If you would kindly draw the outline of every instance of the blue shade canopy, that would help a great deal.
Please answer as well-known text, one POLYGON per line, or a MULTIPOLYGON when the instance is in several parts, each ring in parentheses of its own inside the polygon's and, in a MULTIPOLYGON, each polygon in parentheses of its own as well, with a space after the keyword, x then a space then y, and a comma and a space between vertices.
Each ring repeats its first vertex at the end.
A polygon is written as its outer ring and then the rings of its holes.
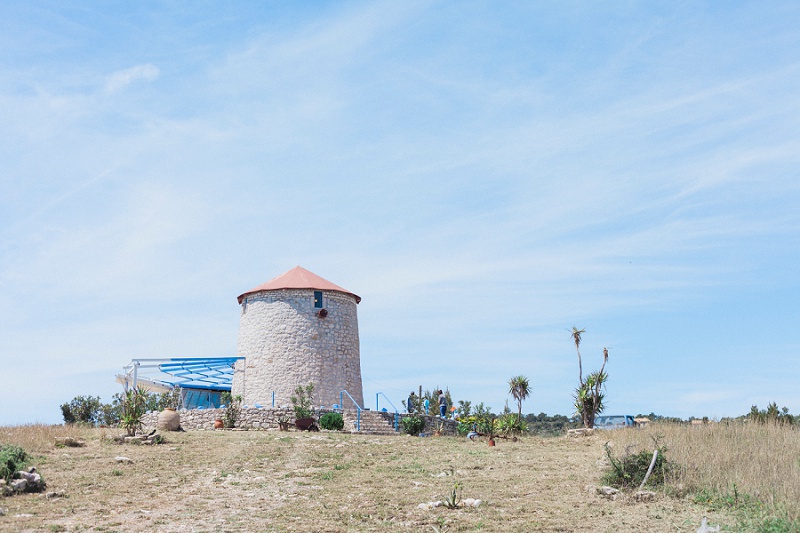
POLYGON ((230 391, 232 383, 235 362, 242 357, 192 358, 181 358, 149 359, 135 359, 125 366, 125 376, 118 376, 118 380, 127 386, 135 386, 140 385, 153 389, 171 389, 177 386, 189 389, 203 389, 221 391, 230 391))

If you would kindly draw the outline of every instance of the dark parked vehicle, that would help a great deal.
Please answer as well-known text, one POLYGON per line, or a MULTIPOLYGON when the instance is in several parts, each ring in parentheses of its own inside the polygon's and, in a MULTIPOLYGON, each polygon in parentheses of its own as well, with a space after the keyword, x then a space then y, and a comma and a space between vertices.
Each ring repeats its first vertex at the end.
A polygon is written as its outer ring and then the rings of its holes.
POLYGON ((630 427, 634 427, 636 424, 632 415, 604 415, 596 417, 594 427, 598 429, 616 429, 630 427))

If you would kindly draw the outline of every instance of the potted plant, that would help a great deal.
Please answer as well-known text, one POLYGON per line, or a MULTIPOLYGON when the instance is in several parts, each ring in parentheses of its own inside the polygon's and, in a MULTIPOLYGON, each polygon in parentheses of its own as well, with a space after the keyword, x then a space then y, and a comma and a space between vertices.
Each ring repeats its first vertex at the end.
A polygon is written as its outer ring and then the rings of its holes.
POLYGON ((312 430, 316 428, 316 421, 313 417, 313 406, 312 399, 314 387, 314 383, 310 383, 306 386, 298 385, 295 390, 295 394, 290 399, 293 406, 295 417, 295 424, 298 429, 303 430, 312 430))

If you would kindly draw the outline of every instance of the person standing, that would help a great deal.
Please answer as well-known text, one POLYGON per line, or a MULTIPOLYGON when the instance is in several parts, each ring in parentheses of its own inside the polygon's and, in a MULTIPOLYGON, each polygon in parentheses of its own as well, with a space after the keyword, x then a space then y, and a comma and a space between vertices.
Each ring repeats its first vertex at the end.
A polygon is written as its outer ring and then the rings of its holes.
POLYGON ((438 392, 439 395, 438 398, 439 409, 441 418, 445 418, 446 415, 447 401, 446 397, 441 388, 438 392))
POLYGON ((407 412, 410 413, 415 413, 416 396, 414 392, 412 391, 409 396, 407 400, 407 412))

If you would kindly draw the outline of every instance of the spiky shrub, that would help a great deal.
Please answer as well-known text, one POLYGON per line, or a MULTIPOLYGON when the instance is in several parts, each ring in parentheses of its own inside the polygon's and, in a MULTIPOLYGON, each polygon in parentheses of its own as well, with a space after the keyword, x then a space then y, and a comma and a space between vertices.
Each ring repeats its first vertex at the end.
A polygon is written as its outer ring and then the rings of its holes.
POLYGON ((6 482, 10 481, 13 475, 18 471, 24 469, 30 458, 26 452, 19 446, 4 444, 0 444, 0 479, 4 479, 6 482))
POLYGON ((461 488, 460 483, 456 482, 453 487, 445 496, 443 501, 445 506, 449 509, 458 509, 461 505, 461 488))
POLYGON ((148 393, 143 387, 131 388, 125 393, 120 419, 120 426, 127 431, 128 436, 134 436, 136 431, 142 429, 142 419, 146 411, 146 400, 148 393))
POLYGON ((603 402, 605 395, 602 391, 603 386, 608 377, 607 373, 593 372, 587 376, 583 384, 577 388, 574 394, 576 414, 580 416, 585 426, 589 428, 593 427, 595 418, 599 414, 606 408, 603 402))
POLYGON ((497 418, 496 427, 497 434, 510 436, 513 435, 521 435, 528 432, 528 422, 524 419, 518 419, 518 415, 514 413, 508 413, 497 418))
POLYGON ((322 429, 337 431, 342 430, 344 426, 344 422, 343 417, 341 413, 326 413, 321 416, 319 422, 322 429))
POLYGON ((408 416, 401 418, 400 423, 403 432, 410 435, 417 435, 424 429, 425 425, 425 421, 422 417, 416 416, 408 416))

